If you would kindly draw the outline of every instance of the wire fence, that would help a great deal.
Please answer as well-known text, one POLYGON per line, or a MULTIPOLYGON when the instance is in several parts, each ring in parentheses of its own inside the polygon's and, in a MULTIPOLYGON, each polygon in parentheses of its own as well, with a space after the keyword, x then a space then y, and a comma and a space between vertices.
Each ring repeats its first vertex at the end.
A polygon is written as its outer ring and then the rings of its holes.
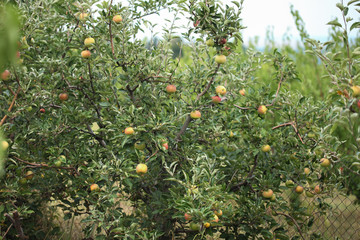
MULTIPOLYGON (((305 211, 306 215, 299 221, 299 225, 306 224, 307 231, 302 232, 304 239, 321 239, 328 240, 332 239, 341 240, 360 240, 360 204, 355 204, 356 196, 349 196, 336 193, 332 194, 333 196, 325 199, 315 196, 310 197, 305 194, 298 196, 294 196, 292 192, 285 195, 289 200, 289 204, 296 204, 305 211)), ((285 217, 279 215, 277 218, 278 223, 288 230, 288 236, 291 240, 295 236, 300 235, 295 225, 285 217)))

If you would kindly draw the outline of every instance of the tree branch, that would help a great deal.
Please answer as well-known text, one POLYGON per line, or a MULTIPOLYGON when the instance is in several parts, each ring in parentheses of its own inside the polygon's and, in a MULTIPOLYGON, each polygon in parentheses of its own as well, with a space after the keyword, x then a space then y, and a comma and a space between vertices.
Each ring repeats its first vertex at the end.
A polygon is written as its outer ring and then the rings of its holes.
POLYGON ((5 212, 4 216, 7 217, 14 226, 18 234, 19 239, 24 240, 29 238, 27 235, 26 237, 21 226, 20 217, 17 211, 14 211, 12 215, 14 216, 10 216, 10 214, 6 213, 5 212))
MULTIPOLYGON (((18 95, 21 89, 20 84, 15 95, 14 96, 12 101, 8 109, 8 111, 9 113, 12 109, 14 105, 18 95)), ((8 116, 9 115, 5 115, 1 120, 0 122, 0 126, 2 126, 5 122, 8 116)))
POLYGON ((276 214, 284 216, 292 220, 294 224, 295 224, 300 235, 303 240, 305 240, 304 236, 303 235, 300 227, 296 220, 291 216, 288 214, 282 212, 278 212, 274 210, 273 210, 275 213, 276 214))

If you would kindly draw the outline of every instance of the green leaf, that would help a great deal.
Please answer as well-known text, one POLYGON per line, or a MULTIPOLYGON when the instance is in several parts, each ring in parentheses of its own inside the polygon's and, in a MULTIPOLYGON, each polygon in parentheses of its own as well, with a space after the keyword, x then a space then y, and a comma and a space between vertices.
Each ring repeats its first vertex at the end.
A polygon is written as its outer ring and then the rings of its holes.
POLYGON ((328 22, 327 25, 331 25, 335 26, 342 27, 342 26, 338 21, 336 18, 335 20, 328 22))
POLYGON ((354 29, 355 28, 359 28, 360 26, 360 22, 356 22, 352 24, 350 28, 350 31, 354 29))

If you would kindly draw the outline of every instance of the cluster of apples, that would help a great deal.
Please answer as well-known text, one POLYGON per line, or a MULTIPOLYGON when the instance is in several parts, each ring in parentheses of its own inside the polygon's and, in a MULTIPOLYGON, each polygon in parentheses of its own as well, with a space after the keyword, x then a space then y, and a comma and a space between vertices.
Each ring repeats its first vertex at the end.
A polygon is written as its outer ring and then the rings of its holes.
MULTIPOLYGON (((219 216, 220 218, 223 214, 222 210, 214 210, 213 213, 214 211, 213 219, 210 221, 213 223, 218 223, 219 221, 219 216)), ((201 229, 200 224, 196 223, 192 221, 189 225, 190 229, 194 231, 199 231, 201 229)), ((190 221, 192 220, 192 216, 188 213, 185 213, 184 216, 185 221, 190 221)), ((212 227, 210 222, 205 222, 204 224, 203 222, 203 227, 206 228, 212 227)))

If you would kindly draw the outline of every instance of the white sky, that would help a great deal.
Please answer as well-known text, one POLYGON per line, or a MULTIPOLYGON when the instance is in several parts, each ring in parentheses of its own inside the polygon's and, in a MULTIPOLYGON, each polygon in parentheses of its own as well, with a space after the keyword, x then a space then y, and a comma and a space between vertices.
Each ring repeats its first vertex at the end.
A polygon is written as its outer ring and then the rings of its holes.
MULTIPOLYGON (((296 28, 293 17, 290 12, 290 4, 294 5, 294 9, 299 11, 300 15, 305 23, 305 27, 311 38, 323 41, 327 40, 328 33, 330 26, 325 24, 337 17, 339 18, 339 22, 342 23, 342 18, 340 10, 335 5, 342 0, 245 0, 243 10, 241 16, 243 20, 243 25, 247 27, 242 32, 245 43, 251 38, 258 36, 260 37, 260 46, 264 43, 265 36, 268 28, 272 27, 275 41, 280 44, 285 33, 295 42, 299 38, 299 34, 296 28)), ((147 17, 150 22, 159 24, 155 31, 160 32, 165 23, 164 18, 173 19, 174 13, 170 14, 163 10, 160 15, 161 16, 155 15, 147 17)), ((360 14, 352 8, 348 15, 359 21, 360 14)), ((145 31, 144 35, 139 37, 151 36, 149 31, 145 31)), ((354 37, 358 30, 356 29, 351 33, 354 37)), ((223 0, 224 3, 230 3, 232 0, 223 0)), ((181 24, 187 23, 186 19, 185 21, 181 21, 181 24)), ((344 6, 348 1, 349 0, 344 0, 344 6)), ((125 2, 125 0, 119 0, 117 1, 125 2)))

